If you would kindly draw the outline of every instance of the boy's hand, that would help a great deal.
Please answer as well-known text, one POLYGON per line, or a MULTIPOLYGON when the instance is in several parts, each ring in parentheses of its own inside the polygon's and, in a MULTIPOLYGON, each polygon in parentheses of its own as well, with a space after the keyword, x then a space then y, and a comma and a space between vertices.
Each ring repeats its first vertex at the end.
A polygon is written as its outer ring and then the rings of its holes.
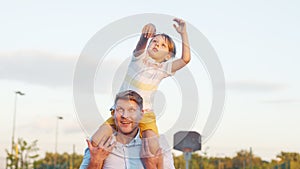
POLYGON ((173 24, 174 27, 179 34, 181 34, 181 35, 186 33, 186 24, 184 20, 178 18, 174 18, 173 21, 177 22, 178 26, 175 24, 173 24))
POLYGON ((156 28, 155 25, 154 25, 151 23, 148 24, 143 27, 142 33, 143 37, 148 39, 154 36, 156 32, 156 28))

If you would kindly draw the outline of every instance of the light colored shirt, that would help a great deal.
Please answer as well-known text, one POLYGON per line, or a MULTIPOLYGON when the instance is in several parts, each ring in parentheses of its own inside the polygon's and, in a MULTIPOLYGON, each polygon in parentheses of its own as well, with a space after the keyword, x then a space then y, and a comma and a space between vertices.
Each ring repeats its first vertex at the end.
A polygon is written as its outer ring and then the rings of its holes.
MULTIPOLYGON (((138 133, 135 138, 131 140, 129 144, 124 144, 117 142, 115 147, 104 162, 103 167, 103 169, 144 169, 142 162, 140 158, 140 153, 142 146, 142 141, 138 133)), ((167 146, 164 147, 163 150, 164 169, 175 169, 173 159, 173 157, 171 153, 171 149, 167 146)), ((88 148, 87 148, 84 155, 83 160, 81 164, 80 169, 85 169, 88 167, 90 160, 90 152, 88 148)), ((166 145, 166 140, 162 139, 163 137, 160 136, 160 142, 164 142, 165 143, 160 143, 160 145, 166 145)))
POLYGON ((124 80, 121 86, 120 91, 121 92, 127 90, 133 90, 140 94, 142 97, 144 102, 143 103, 143 109, 146 110, 152 111, 153 110, 152 106, 153 100, 152 102, 153 95, 157 89, 162 79, 163 79, 171 75, 172 75, 172 59, 166 62, 159 63, 157 62, 149 56, 148 55, 146 49, 145 52, 139 56, 138 57, 132 56, 132 59, 128 67, 128 69, 124 80))

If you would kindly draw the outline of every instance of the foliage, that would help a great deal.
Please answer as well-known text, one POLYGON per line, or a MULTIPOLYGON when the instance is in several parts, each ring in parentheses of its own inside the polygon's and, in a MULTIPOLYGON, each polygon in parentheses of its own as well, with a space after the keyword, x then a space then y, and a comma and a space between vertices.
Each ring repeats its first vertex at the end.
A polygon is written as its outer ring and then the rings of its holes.
POLYGON ((45 156, 44 158, 39 160, 34 163, 34 168, 39 169, 75 169, 79 168, 82 161, 83 156, 75 153, 71 154, 65 153, 61 154, 46 152, 45 156), (56 160, 56 165, 55 163, 56 160))
POLYGON ((33 168, 33 163, 34 159, 38 157, 37 151, 39 150, 37 146, 37 140, 34 141, 30 144, 26 143, 28 142, 26 141, 21 138, 19 138, 17 144, 13 144, 13 150, 14 151, 10 152, 6 149, 7 157, 7 167, 13 169, 18 169, 18 168, 22 169, 26 169, 33 168))
MULTIPOLYGON (((207 154, 201 155, 197 153, 193 153, 190 161, 189 162, 189 169, 300 169, 300 154, 295 152, 282 152, 276 156, 276 160, 272 160, 271 162, 264 161, 259 157, 253 155, 251 151, 243 150, 237 152, 235 156, 231 158, 229 157, 219 158, 221 157, 208 157, 207 154)), ((7 158, 7 167, 11 169, 29 169, 33 168, 38 169, 75 169, 79 168, 82 161, 83 155, 79 155, 75 153, 71 154, 66 153, 60 154, 51 153, 47 152, 44 158, 34 161, 34 160, 40 156, 37 153, 38 150, 37 145, 37 140, 33 141, 32 143, 28 144, 28 142, 20 138, 17 143, 13 145, 13 150, 11 154, 6 148, 7 158)), ((174 164, 176 169, 185 169, 185 160, 183 155, 178 156, 174 156, 174 164)))
POLYGON ((296 168, 294 169, 300 169, 300 154, 295 152, 281 152, 281 153, 277 155, 277 159, 280 159, 277 162, 277 164, 275 168, 280 169, 290 168, 292 169, 296 168))
MULTIPOLYGON (((193 153, 190 161, 189 162, 189 169, 300 169, 300 154, 298 153, 282 152, 277 156, 277 160, 272 160, 271 162, 263 161, 261 158, 254 155, 250 152, 245 150, 240 150, 242 151, 237 152, 235 156, 231 158, 229 157, 220 158, 218 157, 207 157, 205 153, 203 157, 197 153, 193 153)), ((174 164, 176 169, 185 169, 185 161, 183 155, 178 156, 174 156, 174 164)))

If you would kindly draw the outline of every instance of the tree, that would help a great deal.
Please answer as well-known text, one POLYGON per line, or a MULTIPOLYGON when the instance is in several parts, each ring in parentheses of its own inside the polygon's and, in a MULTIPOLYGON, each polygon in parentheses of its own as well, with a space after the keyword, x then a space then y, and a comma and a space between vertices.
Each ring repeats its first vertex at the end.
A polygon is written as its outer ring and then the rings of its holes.
POLYGON ((236 153, 238 154, 234 157, 233 156, 232 163, 233 164, 232 168, 237 169, 241 168, 244 169, 248 169, 252 167, 253 169, 257 169, 261 168, 262 164, 262 161, 260 157, 255 157, 257 156, 252 155, 252 153, 246 150, 242 150, 236 153))
POLYGON ((37 146, 37 140, 34 141, 30 144, 26 143, 28 142, 26 141, 21 138, 19 138, 17 144, 13 145, 14 147, 12 154, 11 152, 10 154, 6 148, 7 158, 7 167, 13 169, 19 169, 17 168, 26 169, 33 168, 33 160, 39 156, 36 152, 40 149, 37 146))
POLYGON ((300 167, 300 154, 295 152, 281 152, 278 156, 277 154, 277 158, 280 159, 277 163, 279 163, 275 166, 278 168, 284 168, 299 169, 300 167))
MULTIPOLYGON (((263 159, 254 155, 249 151, 245 150, 241 150, 237 152, 236 156, 232 157, 233 158, 227 157, 223 158, 217 157, 209 157, 205 154, 202 156, 194 152, 190 161, 189 162, 189 168, 192 169, 300 169, 300 154, 295 152, 282 152, 277 156, 277 160, 273 160, 270 162, 261 160, 263 159)), ((178 156, 174 156, 174 164, 176 169, 185 169, 185 161, 183 155, 178 156)))
POLYGON ((79 168, 83 158, 83 155, 79 155, 75 153, 71 154, 65 153, 61 154, 57 154, 48 152, 47 151, 44 158, 39 160, 34 163, 34 168, 37 169, 46 169, 44 168, 51 169, 75 169, 79 168), (54 163, 55 159, 55 155, 57 159, 56 167, 54 163))
MULTIPOLYGON (((193 153, 190 161, 189 162, 189 168, 192 169, 214 169, 215 167, 213 163, 211 163, 211 159, 207 157, 203 157, 196 153, 193 153)), ((185 169, 185 163, 184 156, 182 155, 178 156, 174 156, 174 165, 176 169, 185 169)))

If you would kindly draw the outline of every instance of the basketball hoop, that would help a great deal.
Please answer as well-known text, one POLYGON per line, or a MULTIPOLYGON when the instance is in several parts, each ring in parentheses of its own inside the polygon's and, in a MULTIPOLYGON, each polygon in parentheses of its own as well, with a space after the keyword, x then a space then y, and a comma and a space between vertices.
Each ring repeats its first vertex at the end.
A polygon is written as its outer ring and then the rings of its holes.
POLYGON ((174 134, 174 149, 178 150, 183 152, 186 163, 186 169, 188 169, 189 165, 189 161, 191 158, 192 152, 199 150, 201 150, 201 135, 198 133, 194 131, 180 131, 174 134))

